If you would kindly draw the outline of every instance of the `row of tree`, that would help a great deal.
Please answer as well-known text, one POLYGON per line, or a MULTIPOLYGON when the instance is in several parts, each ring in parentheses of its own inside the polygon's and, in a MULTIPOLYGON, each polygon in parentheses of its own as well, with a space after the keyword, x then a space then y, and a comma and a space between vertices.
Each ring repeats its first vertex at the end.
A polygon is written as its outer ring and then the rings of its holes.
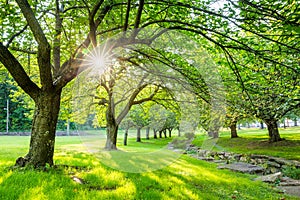
POLYGON ((191 131, 196 127, 194 121, 199 121, 212 137, 218 137, 218 131, 225 119, 224 110, 230 111, 228 117, 234 122, 235 116, 243 116, 259 118, 267 124, 271 142, 281 141, 277 126, 278 120, 292 112, 296 113, 300 104, 299 95, 300 76, 299 59, 300 48, 299 39, 299 7, 296 1, 257 1, 245 0, 213 1, 209 0, 197 1, 186 0, 180 1, 110 0, 70 1, 57 0, 49 1, 38 1, 17 0, 15 1, 1 1, 0 24, 1 35, 0 50, 0 61, 18 85, 34 102, 34 110, 29 152, 26 156, 18 159, 20 165, 44 166, 48 164, 53 165, 55 134, 60 109, 62 118, 67 120, 71 107, 75 108, 74 115, 84 119, 87 112, 80 108, 99 109, 96 113, 106 115, 98 119, 105 119, 107 123, 107 138, 106 148, 115 149, 118 126, 133 107, 150 100, 162 105, 181 103, 179 107, 182 121, 187 121, 187 114, 181 113, 191 107, 190 127, 191 131), (77 92, 71 97, 67 83, 73 84, 77 92), (75 100, 75 106, 68 105, 70 98, 75 100), (117 84, 124 90, 114 89, 117 84), (119 93, 119 91, 132 91, 129 93, 119 93), (80 79, 83 84, 75 85, 80 79), (84 100, 88 95, 92 100, 84 100), (196 101, 198 106, 194 107, 196 101))

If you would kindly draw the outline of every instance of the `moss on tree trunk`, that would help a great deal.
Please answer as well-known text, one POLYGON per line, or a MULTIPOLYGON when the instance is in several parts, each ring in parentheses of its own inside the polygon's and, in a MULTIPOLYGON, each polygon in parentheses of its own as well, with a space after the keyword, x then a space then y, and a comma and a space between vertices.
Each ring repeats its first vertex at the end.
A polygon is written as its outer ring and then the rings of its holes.
POLYGON ((270 142, 277 142, 282 140, 282 138, 280 136, 278 128, 277 121, 276 119, 265 119, 264 121, 266 124, 268 129, 269 139, 270 142))
POLYGON ((29 151, 27 155, 23 158, 22 157, 17 159, 16 164, 18 166, 22 166, 31 165, 35 168, 42 167, 46 166, 46 164, 53 165, 53 160, 55 140, 56 127, 60 105, 60 101, 61 91, 55 93, 45 92, 41 92, 39 96, 35 102, 35 111, 33 119, 29 151))
POLYGON ((231 138, 237 138, 238 137, 237 132, 237 121, 235 120, 230 123, 231 138))

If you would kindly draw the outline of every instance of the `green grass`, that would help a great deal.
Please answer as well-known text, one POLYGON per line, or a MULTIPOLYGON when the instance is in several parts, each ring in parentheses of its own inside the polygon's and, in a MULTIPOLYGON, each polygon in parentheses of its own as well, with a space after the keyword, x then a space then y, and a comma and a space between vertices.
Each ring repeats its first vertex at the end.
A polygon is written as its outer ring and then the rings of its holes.
MULTIPOLYGON (((111 168, 99 158, 97 152, 91 154, 88 150, 85 138, 79 137, 57 137, 56 143, 55 160, 56 168, 49 168, 44 171, 36 171, 28 169, 12 169, 11 167, 17 157, 26 154, 29 142, 29 137, 16 137, 2 136, 0 139, 0 200, 7 200, 56 199, 54 200, 76 199, 80 200, 105 199, 199 199, 260 199, 298 199, 293 197, 288 197, 279 193, 268 185, 257 181, 252 181, 253 176, 216 169, 216 165, 195 159, 185 155, 178 157, 172 162, 158 170, 140 173, 132 173, 116 170, 111 168), (78 184, 71 179, 75 176, 84 180, 84 184, 78 184)), ((142 143, 136 143, 133 138, 130 138, 128 147, 122 146, 119 140, 121 152, 129 152, 129 155, 134 155, 138 151, 144 151, 144 160, 148 160, 150 154, 159 152, 164 153, 159 149, 165 146, 170 139, 146 140, 142 143)), ((143 162, 131 162, 135 157, 125 158, 122 163, 115 163, 120 165, 127 161, 130 165, 143 166, 143 162)), ((159 159, 150 161, 160 163, 166 157, 162 156, 159 159)), ((176 154, 173 152, 167 155, 176 154)))
POLYGON ((212 144, 216 144, 213 149, 217 151, 224 151, 240 153, 251 154, 260 154, 281 157, 288 159, 300 160, 300 127, 290 127, 292 128, 281 129, 279 130, 282 138, 286 139, 279 142, 273 143, 269 143, 268 140, 267 130, 255 129, 244 129, 238 131, 239 138, 235 138, 231 139, 229 130, 222 131, 219 139, 210 139, 204 134, 197 135, 197 136, 192 143, 198 146, 205 146, 212 147, 212 144))

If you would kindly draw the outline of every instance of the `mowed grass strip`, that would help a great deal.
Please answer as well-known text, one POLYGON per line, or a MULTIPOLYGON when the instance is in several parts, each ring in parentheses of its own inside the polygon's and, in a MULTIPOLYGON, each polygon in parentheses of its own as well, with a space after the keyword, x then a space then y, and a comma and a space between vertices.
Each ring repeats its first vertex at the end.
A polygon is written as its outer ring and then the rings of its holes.
POLYGON ((279 130, 282 138, 286 139, 280 142, 272 143, 268 142, 268 133, 266 129, 260 130, 262 129, 255 128, 238 130, 239 138, 230 138, 230 131, 228 130, 222 131, 220 134, 220 138, 215 139, 211 139, 206 136, 206 134, 198 134, 192 143, 200 147, 212 147, 212 144, 217 144, 212 148, 217 151, 223 151, 240 153, 249 154, 257 154, 273 156, 300 161, 300 127, 291 127, 286 129, 280 128, 279 130))
MULTIPOLYGON (((88 199, 168 199, 272 199, 296 199, 298 198, 284 196, 268 185, 263 183, 251 180, 253 176, 216 169, 216 165, 202 161, 183 155, 174 162, 163 168, 152 172, 136 173, 131 173, 115 170, 105 165, 93 154, 88 152, 80 137, 57 137, 56 145, 55 160, 57 167, 39 171, 27 169, 12 169, 11 167, 17 157, 24 155, 27 151, 29 141, 29 137, 13 137, 1 136, 0 141, 0 200, 29 199, 54 199, 58 200, 73 199, 83 200, 88 199), (79 184, 71 179, 75 177, 83 181, 83 184, 79 184)), ((134 139, 130 139, 129 142, 131 144, 130 151, 137 150, 144 147, 146 149, 154 150, 166 145, 171 140, 167 139, 152 140, 135 145, 134 139)), ((124 151, 127 147, 122 147, 124 151)))

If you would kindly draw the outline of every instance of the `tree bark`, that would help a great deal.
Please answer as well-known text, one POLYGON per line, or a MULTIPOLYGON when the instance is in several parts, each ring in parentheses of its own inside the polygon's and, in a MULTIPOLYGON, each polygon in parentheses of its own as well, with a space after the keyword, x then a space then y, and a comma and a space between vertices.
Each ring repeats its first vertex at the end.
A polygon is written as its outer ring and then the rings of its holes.
POLYGON ((123 142, 124 146, 127 146, 128 130, 129 129, 126 129, 124 135, 124 141, 123 142))
POLYGON ((21 157, 16 160, 16 165, 22 167, 26 165, 31 165, 35 168, 42 167, 46 166, 46 164, 53 165, 53 160, 55 139, 56 127, 60 105, 61 90, 55 93, 47 92, 41 92, 39 96, 35 102, 35 111, 33 119, 31 135, 30 146, 28 154, 23 158, 21 157))
POLYGON ((150 136, 150 127, 147 127, 146 130, 146 139, 149 140, 150 138, 149 134, 150 136))
POLYGON ((167 130, 165 129, 164 131, 163 129, 164 137, 167 138, 167 130))
POLYGON ((105 148, 107 150, 117 150, 116 144, 117 140, 118 125, 116 123, 112 122, 108 123, 107 124, 107 136, 105 148))
POLYGON ((294 121, 294 126, 298 126, 297 123, 297 118, 295 118, 294 121))
POLYGON ((233 120, 230 125, 231 134, 231 138, 237 138, 238 137, 237 132, 237 121, 235 120, 233 120))
POLYGON ((169 137, 172 137, 172 129, 168 129, 169 133, 169 137))
POLYGON ((137 135, 136 142, 141 142, 141 128, 137 128, 137 135))
POLYGON ((268 129, 269 139, 270 142, 277 142, 282 140, 279 133, 277 121, 276 119, 267 119, 263 121, 266 123, 268 129))
POLYGON ((157 130, 153 129, 154 139, 157 139, 157 130))
POLYGON ((181 132, 179 127, 178 129, 178 137, 182 136, 181 135, 181 132))
POLYGON ((264 125, 262 121, 260 123, 260 129, 264 129, 264 125))
POLYGON ((159 138, 162 138, 162 131, 159 131, 159 138))

